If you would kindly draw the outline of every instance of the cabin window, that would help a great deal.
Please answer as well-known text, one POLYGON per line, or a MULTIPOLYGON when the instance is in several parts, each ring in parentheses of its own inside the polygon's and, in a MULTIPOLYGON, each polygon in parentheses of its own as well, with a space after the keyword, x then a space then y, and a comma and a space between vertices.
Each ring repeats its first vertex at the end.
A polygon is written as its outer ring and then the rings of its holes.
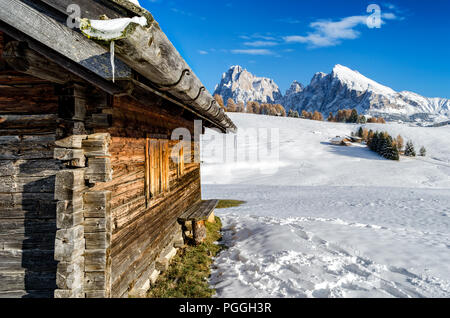
POLYGON ((147 138, 146 149, 146 187, 146 196, 147 200, 157 197, 159 195, 169 191, 169 144, 168 140, 147 138))

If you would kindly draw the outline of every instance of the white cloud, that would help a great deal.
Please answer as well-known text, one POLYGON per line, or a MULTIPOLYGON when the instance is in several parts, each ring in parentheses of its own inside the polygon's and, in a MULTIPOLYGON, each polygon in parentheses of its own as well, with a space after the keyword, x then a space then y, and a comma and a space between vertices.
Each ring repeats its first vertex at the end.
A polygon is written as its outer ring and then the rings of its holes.
POLYGON ((387 20, 393 20, 398 19, 396 15, 393 13, 384 13, 382 14, 382 18, 383 18, 387 20))
POLYGON ((231 50, 231 53, 236 54, 258 55, 264 55, 262 56, 272 55, 276 55, 276 53, 270 50, 266 49, 238 49, 234 50, 231 50))
POLYGON ((198 53, 202 55, 206 55, 209 53, 207 51, 203 50, 199 50, 198 53))
MULTIPOLYGON (((367 25, 368 16, 362 16, 352 16, 343 18, 338 21, 317 21, 310 24, 310 27, 314 30, 304 35, 297 35, 287 36, 283 38, 286 43, 306 43, 312 48, 334 46, 338 45, 344 40, 356 39, 360 36, 360 32, 356 28, 363 25, 367 25)), ((392 13, 383 13, 381 17, 387 20, 393 20, 398 19, 396 15, 392 13)))
POLYGON ((279 43, 278 42, 270 41, 264 41, 258 40, 260 41, 244 42, 245 47, 246 46, 257 47, 270 47, 279 45, 279 43))

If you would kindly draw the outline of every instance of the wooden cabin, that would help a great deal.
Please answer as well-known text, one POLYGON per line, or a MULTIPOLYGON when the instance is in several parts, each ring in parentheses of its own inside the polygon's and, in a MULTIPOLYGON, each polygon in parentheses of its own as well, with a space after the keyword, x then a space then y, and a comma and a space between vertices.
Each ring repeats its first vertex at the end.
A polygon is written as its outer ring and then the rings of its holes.
POLYGON ((342 146, 346 146, 348 147, 352 146, 352 139, 351 141, 350 137, 345 137, 337 136, 333 138, 330 141, 331 144, 342 146))
POLYGON ((234 132, 236 128, 170 42, 150 13, 126 0, 9 0, 0 2, 0 297, 127 297, 145 292, 159 272, 158 261, 173 254, 173 247, 182 244, 182 231, 178 219, 196 206, 202 206, 199 152, 199 136, 206 127, 234 132), (80 5, 81 18, 96 19, 106 15, 109 19, 145 17, 147 26, 134 26, 126 37, 115 41, 114 78, 109 45, 89 39, 76 28, 69 28, 67 7, 72 4, 80 5), (183 128, 192 137, 179 140, 177 128, 183 128))

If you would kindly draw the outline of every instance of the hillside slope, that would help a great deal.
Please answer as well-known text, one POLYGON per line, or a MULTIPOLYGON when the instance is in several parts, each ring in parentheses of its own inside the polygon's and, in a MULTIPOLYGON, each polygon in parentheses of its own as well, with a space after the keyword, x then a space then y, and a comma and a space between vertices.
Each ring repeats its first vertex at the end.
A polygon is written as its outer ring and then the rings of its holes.
MULTIPOLYGON (((223 144, 223 138, 208 131, 204 139, 202 175, 204 197, 242 200, 248 202, 241 207, 218 211, 225 224, 225 238, 231 248, 218 257, 210 283, 217 289, 219 297, 448 297, 450 293, 450 242, 450 146, 447 141, 450 137, 449 127, 431 128, 413 127, 397 124, 375 126, 415 141, 418 146, 424 145, 428 150, 429 158, 404 158, 399 162, 385 160, 363 147, 342 147, 330 145, 329 139, 338 135, 345 135, 356 129, 356 125, 309 121, 298 119, 269 117, 245 114, 230 114, 242 133, 249 128, 278 128, 280 133, 280 161, 272 159, 247 162, 230 154, 234 148, 233 136, 227 136, 227 161, 223 162, 220 152, 211 152, 211 145, 223 144)), ((257 149, 256 141, 238 139, 237 151, 252 153, 257 149)), ((261 144, 269 144, 267 138, 260 134, 261 144)))

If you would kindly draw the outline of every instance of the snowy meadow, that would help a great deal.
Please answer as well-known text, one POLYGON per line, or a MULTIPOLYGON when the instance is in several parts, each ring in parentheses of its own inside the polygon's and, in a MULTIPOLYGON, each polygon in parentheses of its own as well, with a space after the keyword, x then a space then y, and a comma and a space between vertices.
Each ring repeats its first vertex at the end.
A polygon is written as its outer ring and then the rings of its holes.
POLYGON ((259 134, 258 139, 229 137, 208 130, 203 138, 202 153, 202 168, 203 198, 208 199, 232 199, 246 201, 243 206, 215 211, 224 221, 224 241, 230 248, 219 255, 215 262, 210 283, 220 297, 450 297, 450 142, 450 127, 411 127, 406 124, 366 124, 368 129, 388 131, 393 136, 401 134, 405 140, 413 140, 417 149, 424 145, 428 150, 427 157, 401 158, 400 162, 385 160, 361 144, 346 148, 330 144, 332 137, 349 135, 359 125, 324 122, 246 114, 230 113, 230 117, 241 130, 265 128, 277 133, 259 134), (259 145, 267 145, 278 154, 255 157, 259 145))

